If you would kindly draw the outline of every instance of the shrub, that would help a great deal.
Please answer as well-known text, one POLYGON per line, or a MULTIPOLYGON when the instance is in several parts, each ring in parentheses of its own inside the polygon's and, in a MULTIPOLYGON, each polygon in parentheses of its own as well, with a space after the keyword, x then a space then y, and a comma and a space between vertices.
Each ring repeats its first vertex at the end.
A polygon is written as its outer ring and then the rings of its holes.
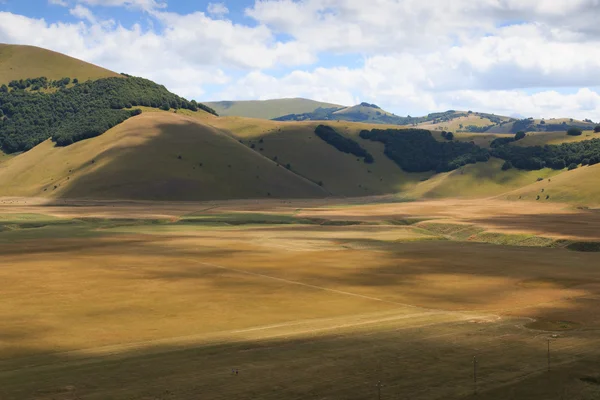
POLYGON ((524 131, 520 131, 516 133, 515 136, 514 140, 517 141, 522 139, 526 137, 526 133, 524 131))
POLYGON ((571 170, 573 170, 578 168, 578 165, 574 163, 571 163, 568 168, 569 172, 571 170))
POLYGON ((594 129, 595 134, 596 133, 600 133, 600 124, 598 127, 597 125, 594 129))
POLYGON ((579 128, 574 127, 569 129, 568 128, 567 135, 574 136, 578 136, 582 135, 582 130, 579 128))
POLYGON ((504 171, 506 171, 512 168, 513 167, 511 162, 509 161, 505 161, 504 164, 503 164, 501 169, 504 171))

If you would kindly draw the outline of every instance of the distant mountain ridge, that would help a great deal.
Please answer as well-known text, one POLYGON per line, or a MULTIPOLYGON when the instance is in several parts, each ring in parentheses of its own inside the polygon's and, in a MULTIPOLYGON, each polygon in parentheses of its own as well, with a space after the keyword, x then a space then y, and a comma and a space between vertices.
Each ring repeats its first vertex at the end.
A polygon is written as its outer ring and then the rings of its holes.
POLYGON ((280 99, 262 100, 232 101, 202 102, 213 109, 221 116, 234 116, 251 118, 274 119, 285 115, 294 114, 310 113, 319 108, 334 108, 338 109, 346 107, 345 106, 302 98, 284 98, 280 99))

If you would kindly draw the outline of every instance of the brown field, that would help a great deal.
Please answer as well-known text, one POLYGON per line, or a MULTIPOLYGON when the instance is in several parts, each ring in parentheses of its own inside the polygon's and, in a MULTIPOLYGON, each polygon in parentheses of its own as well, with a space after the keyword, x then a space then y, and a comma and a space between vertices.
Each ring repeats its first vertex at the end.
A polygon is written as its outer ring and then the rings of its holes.
POLYGON ((434 399, 469 398, 474 393, 472 357, 478 357, 478 399, 595 399, 600 393, 596 383, 600 318, 600 253, 577 253, 560 246, 568 241, 600 240, 600 214, 559 204, 518 203, 499 200, 449 200, 397 203, 381 198, 174 203, 86 201, 49 203, 41 199, 5 198, 0 201, 0 276, 2 299, 0 306, 0 400, 39 399, 377 399, 377 381, 382 381, 382 399, 434 399), (541 239, 518 245, 497 244, 524 237, 541 239), (547 339, 551 339, 551 371, 547 372, 547 339))

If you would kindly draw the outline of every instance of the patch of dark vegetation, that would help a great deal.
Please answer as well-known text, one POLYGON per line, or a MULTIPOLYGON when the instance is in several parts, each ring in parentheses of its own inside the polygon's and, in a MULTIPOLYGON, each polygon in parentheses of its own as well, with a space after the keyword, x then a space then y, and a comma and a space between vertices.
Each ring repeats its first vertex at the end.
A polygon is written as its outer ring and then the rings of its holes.
POLYGON ((583 382, 596 385, 600 385, 600 377, 596 376, 584 376, 586 377, 582 377, 579 379, 583 382))
POLYGON ((407 226, 413 225, 415 224, 426 221, 428 219, 412 218, 409 218, 405 219, 396 219, 387 221, 390 225, 407 226))
POLYGON ((581 252, 600 252, 600 242, 573 242, 565 247, 569 250, 581 252))
MULTIPOLYGON (((50 137, 59 146, 66 146, 78 141, 98 136, 129 118, 141 114, 140 109, 128 110, 124 109, 138 106, 165 107, 195 111, 200 109, 216 115, 214 110, 193 100, 189 101, 170 92, 163 86, 142 78, 128 77, 126 78, 108 78, 82 83, 69 87, 61 85, 59 90, 52 93, 23 90, 23 86, 27 87, 27 83, 17 85, 11 90, 0 91, 0 109, 2 113, 0 120, 0 146, 4 152, 11 153, 28 150, 50 137)), ((36 78, 30 82, 49 82, 43 78, 36 78)))
POLYGON ((568 166, 577 166, 585 161, 590 165, 594 165, 600 163, 600 139, 594 139, 575 143, 566 143, 559 145, 553 145, 522 147, 516 146, 502 145, 491 150, 491 154, 495 157, 510 161, 515 168, 526 170, 538 170, 546 167, 558 170, 564 169, 568 166))
POLYGON ((313 219, 308 219, 312 222, 311 223, 323 226, 345 226, 362 225, 363 223, 362 221, 342 220, 329 220, 325 219, 311 218, 313 219))
POLYGON ((385 147, 385 155, 407 172, 427 172, 431 171, 442 172, 452 171, 465 165, 489 160, 490 155, 488 151, 473 144, 453 141, 445 142, 439 142, 435 140, 430 131, 419 129, 407 129, 403 130, 389 129, 385 130, 375 129, 370 131, 364 129, 360 134, 361 138, 384 143, 385 147))
POLYGON ((369 164, 374 162, 372 155, 359 145, 357 142, 338 133, 331 127, 323 125, 319 125, 315 130, 316 135, 320 138, 340 151, 348 154, 352 154, 358 157, 364 157, 364 162, 369 164))

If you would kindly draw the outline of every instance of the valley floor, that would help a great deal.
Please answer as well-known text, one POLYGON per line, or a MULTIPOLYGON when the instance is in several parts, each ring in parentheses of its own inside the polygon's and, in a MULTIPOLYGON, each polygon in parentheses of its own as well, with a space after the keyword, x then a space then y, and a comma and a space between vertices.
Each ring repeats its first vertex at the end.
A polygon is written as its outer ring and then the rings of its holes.
POLYGON ((394 203, 392 197, 350 199, 242 201, 190 203, 163 202, 56 201, 26 198, 0 198, 0 322, 0 399, 354 399, 377 398, 379 381, 382 399, 434 399, 467 398, 500 399, 595 399, 600 395, 599 345, 600 313, 600 253, 594 251, 600 241, 600 212, 553 203, 513 202, 498 200, 448 200, 394 203), (473 378, 473 357, 477 357, 477 383, 473 378), (550 372, 547 350, 550 338, 550 372))

